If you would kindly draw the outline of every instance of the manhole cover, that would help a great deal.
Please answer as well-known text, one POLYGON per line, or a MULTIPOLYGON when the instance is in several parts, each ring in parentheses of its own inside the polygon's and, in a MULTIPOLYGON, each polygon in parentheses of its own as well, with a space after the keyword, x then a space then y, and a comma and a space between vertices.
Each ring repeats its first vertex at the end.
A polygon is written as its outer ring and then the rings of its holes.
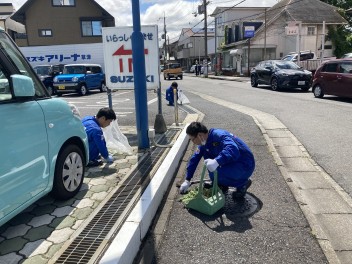
POLYGON ((258 211, 259 210, 260 210, 261 205, 257 198, 252 195, 248 193, 242 198, 233 199, 232 196, 233 191, 228 191, 225 196, 226 197, 226 201, 225 205, 223 209, 223 213, 233 216, 245 216, 247 217, 252 215, 258 211))

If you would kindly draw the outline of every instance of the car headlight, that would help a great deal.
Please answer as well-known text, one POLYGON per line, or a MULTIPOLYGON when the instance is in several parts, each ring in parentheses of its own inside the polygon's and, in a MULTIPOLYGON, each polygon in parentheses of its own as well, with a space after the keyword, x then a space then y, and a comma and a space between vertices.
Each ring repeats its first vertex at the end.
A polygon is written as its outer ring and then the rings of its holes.
POLYGON ((70 103, 69 104, 69 105, 74 116, 79 117, 77 118, 81 118, 80 113, 77 107, 74 105, 70 103))
POLYGON ((45 77, 44 76, 40 76, 40 80, 43 81, 45 80, 45 77))
POLYGON ((72 82, 77 82, 78 81, 78 77, 73 77, 72 80, 72 82))
POLYGON ((53 82, 57 82, 58 81, 57 77, 54 77, 53 82))

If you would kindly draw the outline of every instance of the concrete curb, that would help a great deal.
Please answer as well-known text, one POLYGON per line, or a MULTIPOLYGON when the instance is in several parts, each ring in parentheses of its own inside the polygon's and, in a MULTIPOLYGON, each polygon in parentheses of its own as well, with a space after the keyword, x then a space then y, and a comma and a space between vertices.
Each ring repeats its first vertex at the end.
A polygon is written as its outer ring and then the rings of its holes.
POLYGON ((187 124, 178 137, 175 143, 155 174, 150 183, 140 198, 136 205, 105 253, 99 263, 104 264, 128 264, 132 263, 139 250, 141 244, 152 222, 156 212, 171 181, 182 157, 185 150, 186 150, 188 143, 186 132, 187 124))

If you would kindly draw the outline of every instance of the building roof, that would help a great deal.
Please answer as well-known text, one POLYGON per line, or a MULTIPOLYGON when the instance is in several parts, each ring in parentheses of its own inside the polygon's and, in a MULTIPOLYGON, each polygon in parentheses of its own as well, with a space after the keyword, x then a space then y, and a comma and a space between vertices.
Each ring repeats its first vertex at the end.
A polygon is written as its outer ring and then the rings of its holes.
MULTIPOLYGON (((25 14, 26 12, 36 0, 27 0, 12 16, 11 18, 16 21, 23 23, 25 22, 25 14)), ((107 17, 105 18, 110 18, 114 19, 114 17, 109 13, 94 0, 90 0, 92 3, 96 5, 98 9, 102 10, 102 16, 107 17)), ((88 0, 84 0, 86 1, 88 0)))
MULTIPOLYGON (((337 11, 337 7, 327 4, 319 0, 282 0, 267 10, 266 17, 270 20, 274 20, 281 14, 286 14, 290 21, 300 21, 303 23, 316 23, 320 24, 324 21, 328 24, 346 24, 347 22, 337 11)), ((265 20, 265 14, 263 13, 256 18, 256 20, 265 20)))

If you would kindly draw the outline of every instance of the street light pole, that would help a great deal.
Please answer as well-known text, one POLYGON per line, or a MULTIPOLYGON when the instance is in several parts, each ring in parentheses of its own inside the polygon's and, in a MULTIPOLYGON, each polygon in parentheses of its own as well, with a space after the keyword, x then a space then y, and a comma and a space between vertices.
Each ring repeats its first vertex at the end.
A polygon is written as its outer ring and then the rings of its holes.
POLYGON ((164 46, 164 66, 166 67, 167 51, 166 32, 167 34, 166 29, 165 15, 165 11, 164 13, 164 41, 165 39, 164 46))
POLYGON ((204 44, 205 48, 205 53, 206 65, 204 67, 204 77, 207 78, 208 78, 208 64, 207 57, 208 59, 207 44, 207 4, 206 0, 203 0, 204 10, 204 32, 205 40, 204 44))

